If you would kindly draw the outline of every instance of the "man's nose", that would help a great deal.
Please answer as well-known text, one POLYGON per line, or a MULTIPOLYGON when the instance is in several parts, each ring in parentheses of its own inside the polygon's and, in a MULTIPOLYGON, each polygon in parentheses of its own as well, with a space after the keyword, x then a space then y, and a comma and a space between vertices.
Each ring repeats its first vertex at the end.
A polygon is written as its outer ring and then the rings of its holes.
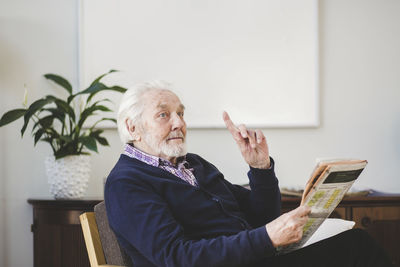
POLYGON ((180 129, 185 126, 185 122, 183 118, 184 117, 179 116, 177 113, 173 113, 172 118, 172 130, 175 130, 180 129))

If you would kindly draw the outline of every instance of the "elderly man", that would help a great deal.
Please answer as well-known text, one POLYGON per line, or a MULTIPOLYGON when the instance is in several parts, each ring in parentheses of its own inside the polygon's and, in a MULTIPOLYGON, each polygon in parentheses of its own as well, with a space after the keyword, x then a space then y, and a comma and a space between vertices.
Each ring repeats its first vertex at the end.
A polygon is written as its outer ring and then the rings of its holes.
MULTIPOLYGON (((118 130, 125 147, 124 152, 108 177, 105 189, 105 201, 110 225, 121 245, 130 257, 134 266, 204 266, 326 266, 359 266, 390 266, 382 251, 365 233, 358 231, 349 231, 335 237, 285 255, 276 255, 276 248, 298 241, 302 236, 302 230, 310 210, 306 207, 301 207, 280 216, 280 195, 277 179, 274 172, 274 160, 270 157, 266 139, 260 130, 249 130, 244 125, 234 126, 227 113, 223 113, 223 120, 239 147, 243 157, 250 167, 248 174, 251 190, 232 184, 226 180, 216 167, 199 156, 186 152, 186 124, 184 118, 184 106, 176 95, 170 90, 168 85, 160 82, 154 82, 141 85, 126 92, 121 103, 118 116, 118 130)), ((223 152, 214 151, 224 156, 223 152)))

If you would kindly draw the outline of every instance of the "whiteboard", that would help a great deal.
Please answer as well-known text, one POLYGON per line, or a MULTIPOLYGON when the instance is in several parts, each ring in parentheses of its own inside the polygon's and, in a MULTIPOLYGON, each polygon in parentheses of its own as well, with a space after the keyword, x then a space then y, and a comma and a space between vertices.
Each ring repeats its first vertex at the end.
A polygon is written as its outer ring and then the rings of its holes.
MULTIPOLYGON (((234 122, 243 123, 251 127, 314 127, 319 125, 318 62, 318 7, 317 0, 148 0, 80 0, 79 42, 80 88, 87 87, 94 78, 111 69, 117 69, 122 71, 109 77, 106 82, 130 87, 135 84, 151 80, 164 80, 173 84, 176 92, 185 106, 185 118, 189 128, 214 128, 224 127, 221 112, 227 110, 234 122)), ((115 94, 110 97, 118 103, 119 95, 115 94)))

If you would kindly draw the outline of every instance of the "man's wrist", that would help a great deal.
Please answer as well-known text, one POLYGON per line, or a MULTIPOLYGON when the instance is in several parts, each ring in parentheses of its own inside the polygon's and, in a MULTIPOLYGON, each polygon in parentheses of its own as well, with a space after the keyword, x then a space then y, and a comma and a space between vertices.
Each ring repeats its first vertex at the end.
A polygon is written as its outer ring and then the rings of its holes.
POLYGON ((251 165, 249 166, 255 169, 259 169, 268 170, 272 169, 273 165, 272 167, 272 160, 271 162, 270 158, 268 158, 267 162, 263 164, 257 165, 251 165))

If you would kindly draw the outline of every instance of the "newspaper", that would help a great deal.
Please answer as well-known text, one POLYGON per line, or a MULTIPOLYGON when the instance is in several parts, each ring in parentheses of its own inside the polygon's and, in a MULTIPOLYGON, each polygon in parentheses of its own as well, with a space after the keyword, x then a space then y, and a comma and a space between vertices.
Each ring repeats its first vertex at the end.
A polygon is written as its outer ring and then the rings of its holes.
POLYGON ((324 221, 330 215, 359 176, 367 164, 367 160, 327 160, 319 162, 312 173, 303 193, 302 198, 301 205, 305 205, 311 207, 311 213, 309 214, 309 218, 303 229, 303 236, 301 240, 288 246, 278 248, 278 253, 283 254, 301 248, 305 244, 324 221))

